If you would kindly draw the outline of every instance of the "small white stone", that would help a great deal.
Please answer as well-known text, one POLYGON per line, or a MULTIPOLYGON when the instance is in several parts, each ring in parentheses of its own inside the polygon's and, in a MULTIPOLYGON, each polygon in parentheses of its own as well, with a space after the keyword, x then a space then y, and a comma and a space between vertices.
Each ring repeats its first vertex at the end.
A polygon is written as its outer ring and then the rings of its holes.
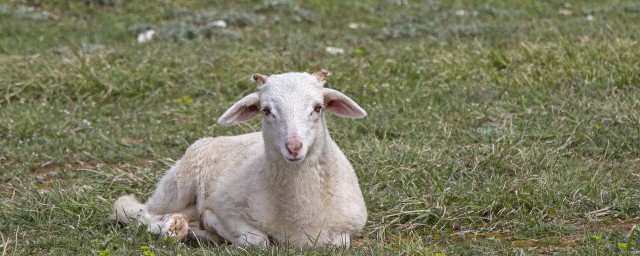
POLYGON ((366 24, 357 22, 352 22, 348 24, 348 27, 351 29, 358 29, 365 28, 366 26, 366 24))
POLYGON ((325 48, 326 52, 332 55, 339 55, 344 54, 344 49, 342 48, 329 46, 325 48))
POLYGON ((155 34, 155 30, 151 29, 139 34, 137 37, 137 42, 141 44, 150 42, 152 41, 155 34))
POLYGON ((227 23, 223 20, 217 20, 210 23, 210 25, 214 27, 222 28, 226 28, 227 27, 227 23))
POLYGON ((138 34, 137 38, 137 42, 140 43, 145 43, 146 41, 145 34, 143 33, 139 33, 141 34, 138 34))
POLYGON ((594 19, 595 18, 591 15, 588 15, 586 18, 587 21, 593 21, 594 19))
POLYGON ((562 9, 557 12, 561 15, 568 16, 572 15, 573 12, 571 10, 567 9, 562 9))
POLYGON ((147 30, 145 33, 146 38, 149 40, 151 40, 155 34, 155 30, 150 29, 152 30, 147 30))
POLYGON ((464 10, 457 10, 453 13, 457 16, 466 16, 466 11, 464 10))

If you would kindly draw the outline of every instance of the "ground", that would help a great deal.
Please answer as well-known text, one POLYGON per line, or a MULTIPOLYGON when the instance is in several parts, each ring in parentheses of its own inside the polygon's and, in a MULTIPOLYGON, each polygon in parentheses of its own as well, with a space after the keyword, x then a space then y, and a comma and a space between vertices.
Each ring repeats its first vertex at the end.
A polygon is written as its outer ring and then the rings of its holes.
POLYGON ((638 254, 640 247, 640 196, 640 2, 619 0, 591 1, 421 1, 399 0, 357 1, 282 0, 242 1, 5 0, 0 2, 0 246, 2 254, 110 255, 273 254, 449 255, 518 254, 638 254), (261 249, 165 240, 147 233, 143 227, 121 225, 108 220, 111 204, 117 197, 131 192, 146 200, 156 181, 183 152, 189 144, 202 137, 236 134, 259 130, 259 119, 232 129, 215 124, 218 117, 234 102, 257 88, 248 79, 253 72, 269 74, 291 71, 316 71, 322 67, 334 72, 327 85, 347 94, 370 113, 366 119, 348 120, 328 116, 331 133, 356 168, 369 212, 367 226, 350 248, 325 248, 301 252, 282 246, 261 249), (138 43, 138 35, 152 29, 156 32, 150 42, 138 43))

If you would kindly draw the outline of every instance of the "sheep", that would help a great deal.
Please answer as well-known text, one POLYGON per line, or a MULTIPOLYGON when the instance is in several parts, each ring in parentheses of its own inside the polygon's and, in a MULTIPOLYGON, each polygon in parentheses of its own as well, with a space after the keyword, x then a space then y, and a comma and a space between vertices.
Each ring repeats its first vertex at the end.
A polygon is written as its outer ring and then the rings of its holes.
POLYGON ((138 222, 147 225, 149 232, 180 240, 188 236, 215 242, 226 241, 239 246, 268 246, 273 243, 286 244, 301 248, 330 245, 349 246, 351 237, 361 231, 367 219, 367 211, 357 177, 351 164, 328 133, 324 114, 325 110, 333 113, 340 117, 363 118, 368 114, 354 101, 338 91, 324 87, 325 79, 331 74, 324 69, 314 73, 286 73, 268 76, 256 73, 252 77, 258 86, 258 91, 251 93, 234 104, 217 120, 223 126, 235 125, 249 120, 257 114, 262 113, 262 131, 235 136, 208 138, 201 139, 189 146, 184 155, 161 179, 152 195, 145 204, 139 203, 133 195, 123 196, 115 201, 111 218, 124 223, 138 222))

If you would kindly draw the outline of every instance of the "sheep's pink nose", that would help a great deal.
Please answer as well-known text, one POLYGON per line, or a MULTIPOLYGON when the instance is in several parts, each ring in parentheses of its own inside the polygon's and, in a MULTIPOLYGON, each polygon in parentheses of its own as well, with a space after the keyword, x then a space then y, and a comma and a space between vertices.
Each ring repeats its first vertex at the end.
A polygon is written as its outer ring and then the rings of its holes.
POLYGON ((295 157, 298 155, 302 147, 302 143, 299 139, 295 138, 289 138, 285 144, 289 154, 295 157))

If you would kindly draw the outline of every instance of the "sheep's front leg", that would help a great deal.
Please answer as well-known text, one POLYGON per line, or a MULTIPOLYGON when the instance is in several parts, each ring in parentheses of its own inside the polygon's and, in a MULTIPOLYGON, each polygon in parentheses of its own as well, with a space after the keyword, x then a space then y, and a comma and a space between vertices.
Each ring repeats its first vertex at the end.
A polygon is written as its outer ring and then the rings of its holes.
POLYGON ((201 216, 201 220, 206 228, 215 230, 218 234, 233 244, 244 246, 254 245, 264 247, 268 246, 268 236, 263 232, 253 227, 239 217, 235 217, 220 219, 213 211, 206 209, 201 216))
POLYGON ((150 233, 162 235, 164 237, 170 237, 175 239, 179 241, 183 240, 187 235, 189 230, 189 226, 187 216, 181 213, 176 214, 170 214, 153 216, 150 221, 148 225, 148 230, 150 233))

